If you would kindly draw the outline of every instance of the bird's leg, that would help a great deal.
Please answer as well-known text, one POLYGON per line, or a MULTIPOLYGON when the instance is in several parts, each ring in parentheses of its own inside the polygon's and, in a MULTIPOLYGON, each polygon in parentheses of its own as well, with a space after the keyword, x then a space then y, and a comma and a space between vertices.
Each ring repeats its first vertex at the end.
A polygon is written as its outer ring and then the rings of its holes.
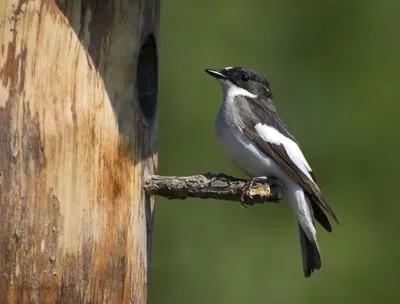
POLYGON ((280 186, 281 184, 281 183, 278 178, 277 178, 273 176, 268 176, 268 181, 269 181, 268 185, 271 187, 280 186))
MULTIPOLYGON (((282 183, 279 179, 274 176, 268 176, 269 183, 268 184, 270 188, 273 188, 278 186, 279 187, 284 188, 282 183)), ((280 203, 280 201, 276 201, 275 203, 280 203)))
POLYGON ((259 177, 254 177, 247 181, 243 187, 242 189, 241 202, 242 207, 246 207, 245 204, 245 195, 248 193, 249 198, 253 199, 249 192, 252 187, 253 187, 254 183, 259 182, 265 183, 269 178, 266 176, 257 176, 259 177))

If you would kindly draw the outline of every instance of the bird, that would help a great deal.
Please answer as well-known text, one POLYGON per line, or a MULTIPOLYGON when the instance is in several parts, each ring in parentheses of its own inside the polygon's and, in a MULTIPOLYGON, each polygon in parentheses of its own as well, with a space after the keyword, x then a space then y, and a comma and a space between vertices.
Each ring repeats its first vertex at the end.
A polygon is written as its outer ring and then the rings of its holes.
POLYGON ((249 190, 254 182, 265 182, 269 180, 281 185, 297 222, 302 258, 304 277, 310 277, 313 272, 321 268, 321 256, 314 219, 329 232, 333 231, 327 215, 328 214, 339 224, 337 217, 326 201, 316 181, 315 176, 309 164, 303 154, 296 139, 279 115, 275 106, 270 85, 266 79, 256 71, 242 67, 227 67, 220 69, 205 69, 205 72, 217 79, 222 86, 223 94, 223 101, 216 116, 215 125, 215 131, 222 148, 227 155, 238 168, 250 177, 243 190, 249 190))

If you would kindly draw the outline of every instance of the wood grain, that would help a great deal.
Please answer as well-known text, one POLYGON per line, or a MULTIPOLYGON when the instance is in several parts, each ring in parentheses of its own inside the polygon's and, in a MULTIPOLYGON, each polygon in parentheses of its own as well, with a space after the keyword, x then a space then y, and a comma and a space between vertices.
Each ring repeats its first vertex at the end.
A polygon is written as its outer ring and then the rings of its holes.
POLYGON ((143 177, 156 172, 157 162, 156 143, 157 119, 147 121, 140 111, 135 85, 137 61, 143 41, 150 32, 158 43, 159 1, 96 0, 1 0, 0 6, 0 303, 146 303, 153 208, 153 200, 147 197, 142 189, 143 177))

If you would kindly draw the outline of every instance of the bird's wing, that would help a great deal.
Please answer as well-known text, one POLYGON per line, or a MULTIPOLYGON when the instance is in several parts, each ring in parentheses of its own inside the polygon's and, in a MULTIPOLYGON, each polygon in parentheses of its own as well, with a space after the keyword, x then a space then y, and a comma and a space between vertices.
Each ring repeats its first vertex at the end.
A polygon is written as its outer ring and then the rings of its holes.
POLYGON ((325 200, 319 188, 316 184, 311 168, 297 144, 291 139, 287 137, 274 128, 258 122, 253 128, 244 128, 243 131, 246 135, 254 141, 261 150, 276 161, 294 181, 300 185, 306 192, 309 197, 320 205, 338 223, 337 218, 332 210, 325 200))

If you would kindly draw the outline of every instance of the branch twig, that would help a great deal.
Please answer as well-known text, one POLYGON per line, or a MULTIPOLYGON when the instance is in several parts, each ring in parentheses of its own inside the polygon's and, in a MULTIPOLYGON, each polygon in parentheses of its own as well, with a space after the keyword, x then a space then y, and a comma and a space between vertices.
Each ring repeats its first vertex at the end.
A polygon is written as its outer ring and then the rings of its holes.
MULTIPOLYGON (((207 199, 208 198, 233 201, 240 201, 243 192, 242 189, 246 182, 246 180, 236 178, 220 174, 207 173, 205 174, 181 177, 173 176, 161 176, 155 175, 149 177, 144 186, 146 193, 152 195, 157 195, 173 199, 184 199, 188 197, 194 197, 207 199)), ((248 193, 244 196, 246 204, 258 204, 266 202, 277 202, 283 198, 283 190, 277 185, 273 185, 255 183, 248 193)))

